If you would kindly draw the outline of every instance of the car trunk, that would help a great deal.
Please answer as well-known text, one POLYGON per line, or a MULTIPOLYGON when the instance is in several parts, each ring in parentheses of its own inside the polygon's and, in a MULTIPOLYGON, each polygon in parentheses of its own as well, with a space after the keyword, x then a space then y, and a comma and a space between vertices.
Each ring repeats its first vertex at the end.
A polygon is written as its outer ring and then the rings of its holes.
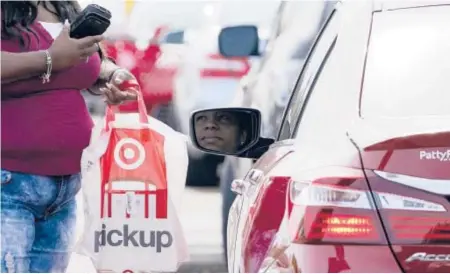
POLYGON ((360 120, 349 134, 360 152, 363 167, 392 251, 402 269, 406 272, 450 272, 450 123, 448 118, 434 117, 432 118, 360 120))

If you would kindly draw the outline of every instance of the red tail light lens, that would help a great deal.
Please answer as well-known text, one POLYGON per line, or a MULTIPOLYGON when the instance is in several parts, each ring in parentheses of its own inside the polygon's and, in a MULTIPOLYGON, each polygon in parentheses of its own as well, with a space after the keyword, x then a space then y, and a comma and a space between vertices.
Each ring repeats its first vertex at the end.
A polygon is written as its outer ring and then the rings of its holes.
POLYGON ((290 202, 293 208, 289 217, 291 231, 297 230, 293 236, 294 240, 301 243, 345 243, 376 244, 387 243, 386 237, 382 225, 384 225, 391 244, 450 244, 450 221, 447 208, 443 205, 448 203, 447 198, 440 194, 424 193, 424 190, 433 190, 439 192, 447 191, 448 181, 444 180, 421 179, 403 175, 366 170, 371 186, 371 191, 365 176, 362 171, 346 168, 334 168, 329 172, 325 170, 320 170, 319 176, 310 176, 305 180, 305 174, 301 180, 291 180, 289 188, 290 192, 290 202), (410 185, 414 186, 417 190, 410 189, 410 185), (323 176, 328 173, 335 176, 323 176), (403 195, 395 194, 390 192, 402 193, 403 195), (431 189, 430 185, 437 186, 431 189))
POLYGON ((235 57, 237 58, 226 58, 220 55, 209 55, 202 67, 201 72, 202 77, 221 77, 236 78, 240 78, 247 74, 250 68, 249 61, 245 58, 235 57))
POLYGON ((380 221, 375 210, 374 203, 362 171, 348 168, 335 169, 332 173, 340 176, 317 177, 309 180, 291 180, 290 185, 290 200, 293 206, 290 220, 298 223, 289 225, 296 227, 297 231, 294 237, 294 241, 300 243, 359 243, 380 244, 385 242, 380 221))
MULTIPOLYGON (((321 216, 320 222, 317 222, 313 228, 319 229, 322 234, 326 234, 328 237, 332 237, 336 238, 343 237, 349 238, 358 237, 372 237, 374 233, 374 228, 373 221, 371 217, 358 216, 346 215, 331 215, 329 216, 321 216)), ((313 235, 309 235, 309 238, 313 238, 313 235)))
POLYGON ((374 170, 376 171, 367 170, 366 173, 372 188, 373 194, 376 199, 376 205, 386 230, 390 243, 395 245, 400 244, 420 245, 421 244, 446 244, 450 243, 450 220, 447 206, 448 202, 443 194, 449 193, 448 187, 450 180, 422 178, 374 170))
POLYGON ((447 218, 427 217, 418 216, 414 217, 410 216, 391 216, 389 222, 393 236, 397 239, 402 240, 421 239, 435 241, 443 240, 450 241, 450 222, 447 218))

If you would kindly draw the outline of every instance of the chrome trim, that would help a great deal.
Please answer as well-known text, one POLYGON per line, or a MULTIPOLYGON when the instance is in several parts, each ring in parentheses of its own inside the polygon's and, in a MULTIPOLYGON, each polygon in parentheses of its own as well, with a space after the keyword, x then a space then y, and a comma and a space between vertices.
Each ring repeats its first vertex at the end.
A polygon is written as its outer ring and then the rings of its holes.
POLYGON ((394 194, 388 193, 376 193, 381 203, 382 208, 389 209, 403 210, 416 211, 443 212, 448 212, 443 205, 429 201, 419 199, 410 197, 402 196, 394 194))
POLYGON ((435 179, 423 178, 400 174, 391 173, 382 171, 374 170, 373 172, 380 177, 389 181, 399 183, 403 185, 441 195, 450 195, 450 180, 435 179))
POLYGON ((245 191, 246 190, 245 183, 243 180, 239 179, 235 179, 234 181, 233 179, 231 186, 231 190, 238 195, 242 195, 245 191))
POLYGON ((264 173, 260 170, 256 169, 252 169, 251 171, 250 169, 248 176, 248 180, 251 184, 255 184, 258 183, 263 176, 264 173))

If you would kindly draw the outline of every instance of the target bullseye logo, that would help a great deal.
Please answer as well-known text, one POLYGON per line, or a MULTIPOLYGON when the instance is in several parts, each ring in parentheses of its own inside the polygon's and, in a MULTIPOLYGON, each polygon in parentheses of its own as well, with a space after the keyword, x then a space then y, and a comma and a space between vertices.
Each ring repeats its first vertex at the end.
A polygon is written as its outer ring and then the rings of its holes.
POLYGON ((135 139, 131 138, 124 138, 119 141, 116 146, 114 150, 114 159, 118 166, 123 169, 127 170, 131 170, 139 168, 143 164, 145 160, 146 155, 144 147, 140 142, 135 139))

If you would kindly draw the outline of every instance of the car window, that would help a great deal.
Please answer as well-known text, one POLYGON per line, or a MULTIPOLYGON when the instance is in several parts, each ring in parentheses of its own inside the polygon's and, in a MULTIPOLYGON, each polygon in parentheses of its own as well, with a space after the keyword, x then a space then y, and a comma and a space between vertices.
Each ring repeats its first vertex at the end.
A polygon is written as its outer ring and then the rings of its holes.
POLYGON ((450 6, 434 6, 374 13, 373 24, 369 45, 361 103, 361 116, 366 117, 404 117, 438 115, 450 116, 450 56, 449 52, 450 46, 450 6))
MULTIPOLYGON (((315 26, 309 34, 306 39, 298 39, 294 42, 295 44, 295 48, 291 54, 291 59, 305 59, 313 42, 316 34, 317 36, 317 32, 328 18, 330 14, 332 9, 337 2, 338 1, 330 1, 332 0, 323 2, 317 1, 314 3, 318 3, 321 5, 316 7, 316 10, 312 9, 313 12, 315 12, 315 16, 317 19, 312 21, 318 21, 318 24, 311 24, 311 26, 315 26)), ((293 26, 298 29, 298 25, 303 22, 298 22, 300 23, 293 26)))
POLYGON ((274 17, 273 21, 271 25, 272 27, 270 33, 269 40, 271 41, 273 40, 280 34, 281 30, 281 24, 283 16, 284 7, 285 7, 287 2, 285 1, 281 1, 279 5, 276 13, 274 17))
POLYGON ((295 90, 291 98, 285 113, 283 122, 278 136, 278 140, 284 140, 292 137, 294 126, 299 115, 304 101, 304 95, 309 90, 314 79, 324 59, 327 55, 330 48, 337 36, 339 26, 338 13, 334 11, 326 23, 325 27, 319 35, 302 71, 295 90))
POLYGON ((278 134, 283 117, 284 111, 310 48, 314 41, 316 36, 324 22, 323 14, 327 12, 329 16, 330 10, 326 8, 334 3, 330 2, 310 1, 290 1, 288 2, 282 2, 279 13, 280 21, 285 23, 276 39, 272 40, 268 49, 265 53, 259 72, 259 79, 251 89, 251 101, 253 106, 261 110, 263 118, 261 130, 263 136, 271 138, 276 138, 278 134))
POLYGON ((310 41, 312 40, 309 40, 305 41, 300 41, 296 46, 294 50, 291 55, 292 60, 293 59, 297 59, 301 60, 306 58, 310 48, 312 42, 310 41))

